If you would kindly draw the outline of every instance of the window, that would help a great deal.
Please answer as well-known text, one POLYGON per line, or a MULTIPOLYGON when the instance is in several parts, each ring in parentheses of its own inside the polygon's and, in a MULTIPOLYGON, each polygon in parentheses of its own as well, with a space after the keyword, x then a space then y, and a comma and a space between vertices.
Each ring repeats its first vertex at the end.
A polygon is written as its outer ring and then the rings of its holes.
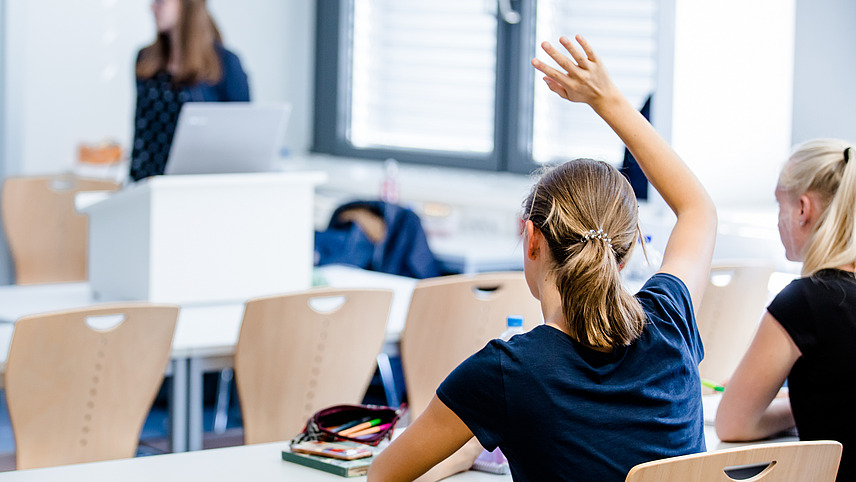
POLYGON ((354 2, 349 133, 348 137, 355 147, 364 148, 381 147, 481 153, 490 153, 493 149, 493 127, 496 75, 496 17, 484 8, 484 0, 359 0, 354 2))
POLYGON ((527 172, 542 162, 583 156, 600 158, 618 165, 623 157, 623 144, 586 105, 569 106, 543 86, 528 63, 542 39, 555 43, 561 34, 583 33, 596 46, 619 87, 639 108, 653 91, 656 72, 657 0, 513 0, 326 0, 318 2, 315 140, 313 150, 339 155, 382 159, 392 157, 405 161, 473 168, 527 172))

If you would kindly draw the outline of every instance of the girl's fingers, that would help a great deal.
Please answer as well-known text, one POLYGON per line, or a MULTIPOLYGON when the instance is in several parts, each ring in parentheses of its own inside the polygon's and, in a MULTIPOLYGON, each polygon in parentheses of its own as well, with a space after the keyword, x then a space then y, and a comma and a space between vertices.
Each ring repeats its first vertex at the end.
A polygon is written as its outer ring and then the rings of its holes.
POLYGON ((560 37, 560 42, 576 62, 577 65, 581 68, 587 68, 588 60, 573 44, 566 36, 560 37))
POLYGON ((567 100, 570 100, 567 92, 564 87, 559 84, 552 79, 548 77, 544 77, 543 79, 547 85, 549 89, 557 94, 561 97, 567 100))
POLYGON ((579 33, 575 38, 580 45, 583 49, 586 54, 588 60, 595 63, 599 62, 599 60, 593 49, 584 37, 579 33))
POLYGON ((560 52, 548 42, 544 41, 542 45, 543 50, 552 58, 556 61, 558 65, 570 73, 573 69, 577 68, 577 65, 560 52))
POLYGON ((537 69, 552 79, 556 79, 560 78, 565 75, 565 74, 548 65, 537 58, 532 58, 532 65, 537 69))

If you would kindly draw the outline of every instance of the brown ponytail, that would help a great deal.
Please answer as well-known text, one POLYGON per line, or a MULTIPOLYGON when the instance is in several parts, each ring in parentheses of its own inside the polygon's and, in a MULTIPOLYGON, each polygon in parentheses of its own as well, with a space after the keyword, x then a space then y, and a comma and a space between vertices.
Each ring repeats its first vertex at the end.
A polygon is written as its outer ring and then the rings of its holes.
POLYGON ((630 184, 614 167, 604 162, 577 158, 545 172, 524 203, 525 216, 544 234, 554 265, 556 285, 562 297, 562 307, 569 334, 579 342, 594 347, 609 347, 629 344, 641 334, 645 319, 645 315, 639 302, 622 287, 618 266, 630 257, 637 238, 638 222, 638 206, 630 184))

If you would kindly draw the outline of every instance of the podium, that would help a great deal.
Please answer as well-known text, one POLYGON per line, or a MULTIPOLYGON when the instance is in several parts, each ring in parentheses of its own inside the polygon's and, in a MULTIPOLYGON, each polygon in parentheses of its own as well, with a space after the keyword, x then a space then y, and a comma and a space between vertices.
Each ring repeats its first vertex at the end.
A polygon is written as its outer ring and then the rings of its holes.
POLYGON ((101 199, 78 198, 78 210, 89 215, 89 278, 95 298, 102 301, 133 300, 181 304, 242 302, 253 297, 311 288, 314 256, 313 202, 315 186, 326 180, 326 174, 319 172, 296 172, 292 173, 269 173, 160 176, 149 178, 101 199))

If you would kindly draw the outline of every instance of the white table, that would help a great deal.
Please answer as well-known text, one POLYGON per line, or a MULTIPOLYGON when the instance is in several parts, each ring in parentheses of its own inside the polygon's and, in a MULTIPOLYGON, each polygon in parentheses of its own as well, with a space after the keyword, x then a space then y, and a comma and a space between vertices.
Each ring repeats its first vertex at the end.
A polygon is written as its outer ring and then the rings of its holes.
MULTIPOLYGON (((81 464, 50 468, 0 473, 0 481, 32 481, 61 480, 67 482, 123 481, 134 482, 203 480, 207 482, 264 481, 286 482, 291 481, 309 482, 353 480, 364 481, 366 477, 346 478, 281 460, 281 449, 287 446, 287 442, 277 442, 175 454, 169 454, 112 461, 81 464)), ((502 482, 511 480, 510 475, 502 476, 473 471, 468 471, 446 479, 455 482, 502 482)))
MULTIPOLYGON (((177 452, 202 449, 202 375, 206 372, 232 366, 232 358, 239 334, 244 308, 243 303, 183 306, 179 314, 171 355, 171 362, 166 374, 172 375, 170 406, 170 424, 172 451, 177 452)), ((15 322, 24 315, 84 307, 102 301, 94 299, 88 283, 61 283, 44 285, 0 286, 0 359, 5 362, 15 322)), ((395 350, 403 328, 415 279, 367 271, 344 266, 327 266, 317 270, 318 276, 331 286, 343 288, 380 288, 393 290, 394 294, 387 329, 386 349, 395 350)))
POLYGON ((447 269, 465 274, 472 274, 481 272, 523 270, 523 244, 521 236, 504 234, 486 233, 461 233, 453 236, 433 236, 428 239, 429 245, 436 259, 447 269))
MULTIPOLYGON (((168 373, 173 375, 170 400, 170 427, 173 452, 202 449, 202 374, 232 366, 232 358, 240 329, 243 312, 243 304, 185 306, 180 311, 168 373)), ((62 284, 18 286, 0 286, 0 358, 5 363, 14 323, 18 318, 29 314, 87 306, 95 302, 87 283, 66 283, 62 284)), ((321 278, 334 287, 367 287, 391 289, 394 293, 390 315, 387 326, 387 341, 384 351, 394 353, 403 328, 412 291, 417 280, 341 266, 327 266, 316 270, 321 278)), ((771 290, 777 291, 794 276, 778 272, 771 281, 771 290)))
MULTIPOLYGON (((68 482, 88 482, 121 480, 127 482, 204 480, 208 482, 232 482, 237 480, 268 481, 301 481, 310 482, 347 480, 338 476, 292 463, 282 461, 280 453, 286 442, 269 443, 174 454, 170 454, 48 468, 0 473, 0 482, 10 481, 31 482, 49 480, 62 480, 68 482)), ((446 479, 455 482, 496 482, 512 480, 510 475, 496 475, 473 471, 467 471, 446 479)), ((711 426, 705 426, 705 434, 708 450, 716 450, 749 444, 728 444, 720 442, 711 426)), ((783 438, 752 443, 763 443, 787 441, 794 439, 783 438)), ((346 479, 363 481, 365 477, 346 479)))

